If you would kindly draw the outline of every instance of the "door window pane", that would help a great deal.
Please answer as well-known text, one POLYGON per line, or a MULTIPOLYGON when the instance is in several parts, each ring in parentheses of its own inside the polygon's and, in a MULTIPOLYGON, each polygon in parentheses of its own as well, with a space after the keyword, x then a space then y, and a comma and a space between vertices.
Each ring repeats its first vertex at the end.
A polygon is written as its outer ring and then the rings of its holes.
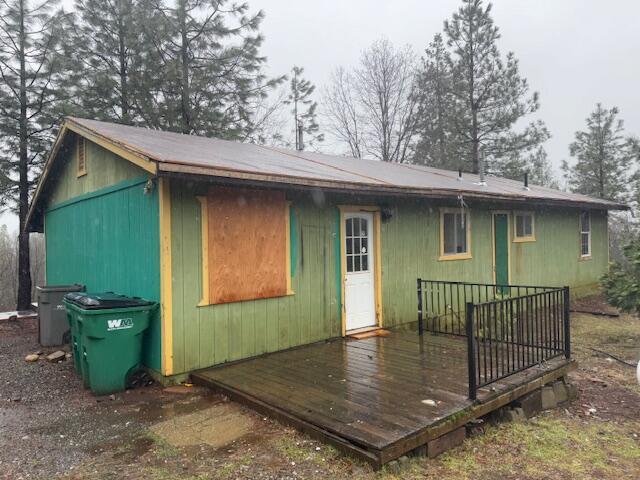
POLYGON ((369 259, 368 224, 368 220, 364 218, 350 218, 346 220, 346 245, 347 267, 347 272, 351 273, 368 271, 370 264, 369 259))

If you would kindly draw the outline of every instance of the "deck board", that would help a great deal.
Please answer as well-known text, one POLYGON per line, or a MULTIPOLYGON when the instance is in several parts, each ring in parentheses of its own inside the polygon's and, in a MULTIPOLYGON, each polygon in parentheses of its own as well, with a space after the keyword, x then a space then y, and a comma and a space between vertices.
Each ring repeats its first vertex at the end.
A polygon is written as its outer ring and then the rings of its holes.
POLYGON ((502 396, 507 404, 510 392, 526 390, 527 384, 537 381, 543 376, 551 378, 570 362, 557 358, 543 367, 534 367, 496 382, 478 391, 478 401, 473 403, 468 398, 466 338, 426 334, 421 337, 412 332, 392 330, 390 335, 360 339, 344 338, 327 341, 200 371, 193 374, 194 381, 213 387, 293 423, 326 435, 327 440, 337 443, 370 461, 379 464, 394 458, 425 441, 454 428, 456 424, 474 417, 475 413, 500 406, 502 396), (435 400, 436 406, 426 404, 423 400, 435 400))

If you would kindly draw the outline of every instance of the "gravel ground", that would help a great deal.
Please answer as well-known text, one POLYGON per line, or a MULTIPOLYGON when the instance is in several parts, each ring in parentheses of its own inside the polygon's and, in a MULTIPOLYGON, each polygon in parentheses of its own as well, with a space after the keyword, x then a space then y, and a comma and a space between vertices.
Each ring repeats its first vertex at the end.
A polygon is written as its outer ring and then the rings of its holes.
POLYGON ((168 410, 179 413, 188 412, 221 399, 212 395, 183 397, 164 393, 158 386, 151 386, 128 391, 114 396, 96 397, 83 388, 81 380, 75 373, 71 359, 54 365, 43 359, 33 363, 25 362, 24 356, 39 351, 47 353, 58 349, 44 349, 37 344, 35 320, 20 322, 1 322, 0 328, 0 479, 47 478, 69 472, 102 451, 135 438, 151 424, 166 415, 168 410))

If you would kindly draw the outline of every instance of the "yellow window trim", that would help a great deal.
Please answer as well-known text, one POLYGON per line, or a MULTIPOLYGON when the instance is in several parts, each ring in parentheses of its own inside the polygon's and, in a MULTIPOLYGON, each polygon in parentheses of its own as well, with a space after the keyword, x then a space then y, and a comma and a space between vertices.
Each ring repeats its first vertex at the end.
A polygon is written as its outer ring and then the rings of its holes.
POLYGON ((469 209, 464 210, 466 226, 467 246, 467 252, 452 254, 444 254, 444 213, 461 213, 460 209, 447 207, 448 208, 440 208, 440 222, 439 231, 440 235, 439 244, 440 249, 439 254, 438 261, 444 261, 463 260, 472 259, 471 242, 471 234, 472 228, 471 221, 471 217, 469 209))
POLYGON ((86 145, 86 141, 84 137, 78 136, 76 144, 76 152, 77 174, 77 178, 87 175, 87 164, 86 145), (81 164, 81 157, 84 160, 81 164))
POLYGON ((285 255, 286 269, 286 283, 287 295, 294 295, 295 293, 292 288, 291 265, 291 227, 290 223, 291 201, 287 201, 285 211, 285 221, 286 243, 286 251, 285 255))
POLYGON ((342 303, 341 310, 341 328, 342 336, 346 336, 346 319, 345 296, 346 264, 346 257, 344 253, 344 247, 346 242, 345 219, 345 214, 349 213, 366 212, 373 213, 374 219, 374 245, 375 249, 374 256, 374 287, 375 307, 377 323, 377 328, 382 328, 384 323, 382 297, 382 277, 381 272, 382 268, 381 229, 381 214, 380 207, 374 206, 346 205, 338 205, 340 220, 340 244, 341 282, 340 286, 342 303))
POLYGON ((206 196, 197 196, 200 206, 201 236, 202 273, 202 292, 201 299, 197 306, 209 306, 209 263, 208 240, 208 200, 206 196))
POLYGON ((536 220, 534 211, 513 211, 513 243, 519 243, 536 242, 535 230, 536 232, 535 226, 536 220), (521 237, 517 236, 517 217, 526 215, 530 215, 532 220, 531 219, 532 231, 532 235, 526 236, 521 237))
MULTIPOLYGON (((209 281, 209 269, 208 234, 209 230, 208 219, 208 199, 205 195, 196 197, 200 204, 201 230, 201 250, 202 260, 201 299, 196 307, 207 307, 213 305, 210 300, 209 281)), ((286 252, 285 257, 286 267, 286 286, 287 292, 285 296, 291 296, 296 294, 292 288, 291 265, 291 234, 290 219, 291 201, 287 201, 285 211, 286 252)), ((253 301, 251 300, 242 300, 245 301, 253 301)))

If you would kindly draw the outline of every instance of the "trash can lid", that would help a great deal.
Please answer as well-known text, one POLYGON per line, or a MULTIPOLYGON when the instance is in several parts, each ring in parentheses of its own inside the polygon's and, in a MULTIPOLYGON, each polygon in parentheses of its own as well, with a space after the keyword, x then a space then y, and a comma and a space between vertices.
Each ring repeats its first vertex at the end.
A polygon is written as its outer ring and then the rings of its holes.
POLYGON ((73 292, 75 293, 69 293, 64 296, 65 300, 76 305, 86 310, 93 310, 108 309, 150 306, 155 304, 155 302, 136 297, 130 297, 109 292, 95 293, 73 292))

